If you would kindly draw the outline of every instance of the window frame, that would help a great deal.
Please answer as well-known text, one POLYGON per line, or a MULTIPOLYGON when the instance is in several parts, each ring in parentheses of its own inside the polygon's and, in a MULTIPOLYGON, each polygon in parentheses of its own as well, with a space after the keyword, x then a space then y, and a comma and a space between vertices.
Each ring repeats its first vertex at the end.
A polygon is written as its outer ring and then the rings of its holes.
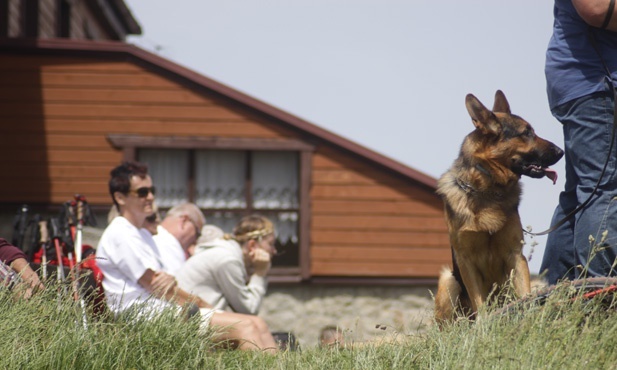
MULTIPOLYGON (((138 149, 185 149, 198 150, 202 149, 219 150, 274 151, 291 151, 299 153, 299 238, 298 242, 299 250, 299 267, 281 267, 273 268, 269 275, 269 281, 285 283, 305 281, 310 278, 310 192, 311 168, 313 152, 315 151, 315 146, 305 142, 293 139, 235 138, 206 137, 154 136, 111 134, 106 136, 113 146, 122 150, 124 161, 132 161, 136 159, 138 149)), ((189 187, 195 186, 189 183, 189 187)))

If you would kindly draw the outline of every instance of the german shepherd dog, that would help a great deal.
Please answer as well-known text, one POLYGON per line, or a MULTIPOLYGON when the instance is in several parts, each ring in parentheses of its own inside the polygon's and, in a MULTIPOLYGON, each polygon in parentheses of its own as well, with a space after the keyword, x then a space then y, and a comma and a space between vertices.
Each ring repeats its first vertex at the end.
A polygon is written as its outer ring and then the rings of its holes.
POLYGON ((444 269, 440 275, 435 303, 435 319, 440 326, 455 319, 457 315, 473 316, 493 291, 497 298, 510 281, 517 296, 522 297, 530 292, 530 280, 527 262, 522 252, 523 232, 518 210, 521 193, 520 177, 524 175, 534 178, 548 177, 555 183, 557 176, 556 172, 548 168, 562 157, 563 151, 552 143, 537 136, 530 124, 520 117, 511 114, 509 104, 502 92, 497 90, 492 112, 470 93, 466 97, 466 106, 476 129, 464 138, 458 157, 448 171, 439 179, 437 192, 443 198, 445 205, 445 214, 452 251, 453 269, 444 269))

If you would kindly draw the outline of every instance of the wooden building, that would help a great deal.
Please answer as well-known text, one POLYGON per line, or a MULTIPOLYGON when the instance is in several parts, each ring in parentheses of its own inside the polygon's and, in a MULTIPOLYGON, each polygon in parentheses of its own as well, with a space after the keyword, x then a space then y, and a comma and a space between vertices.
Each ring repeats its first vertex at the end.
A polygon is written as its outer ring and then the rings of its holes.
MULTIPOLYGON (((52 211, 77 193, 85 195, 93 209, 103 215, 111 205, 107 184, 110 170, 124 160, 138 160, 148 163, 157 191, 157 201, 162 210, 187 199, 201 206, 209 222, 228 230, 242 215, 257 212, 272 218, 278 229, 278 247, 282 254, 276 257, 271 282, 433 284, 442 266, 450 262, 450 251, 441 200, 434 192, 437 180, 292 115, 139 48, 119 41, 92 41, 80 39, 8 37, 0 41, 0 169, 4 179, 0 184, 0 207, 3 213, 12 212, 24 203, 52 211)), ((105 33, 108 40, 123 39, 126 34, 141 32, 129 11, 119 11, 122 0, 97 1, 109 5, 107 14, 117 14, 115 24, 125 31, 105 33)), ((97 27, 109 30, 101 20, 97 27)))
POLYGON ((34 39, 63 38, 85 40, 125 40, 128 34, 141 34, 141 29, 123 0, 2 0, 0 4, 0 38, 30 38, 34 39))

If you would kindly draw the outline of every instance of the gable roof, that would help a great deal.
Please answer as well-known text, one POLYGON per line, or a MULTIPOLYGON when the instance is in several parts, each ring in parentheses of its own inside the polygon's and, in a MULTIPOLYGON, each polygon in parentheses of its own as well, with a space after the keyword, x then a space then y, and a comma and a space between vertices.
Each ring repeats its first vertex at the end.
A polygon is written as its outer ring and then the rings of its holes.
POLYGON ((90 41, 59 39, 5 39, 0 42, 0 53, 42 54, 64 56, 93 57, 121 60, 127 60, 159 73, 165 75, 193 88, 206 89, 235 102, 266 115, 289 127, 322 141, 326 142, 351 154, 373 163, 393 173, 418 183, 432 191, 436 190, 437 180, 432 177, 385 156, 300 118, 207 77, 171 61, 131 44, 113 41, 90 41))
POLYGON ((99 17, 99 19, 107 25, 111 31, 115 33, 118 38, 124 40, 127 34, 138 35, 142 33, 141 27, 126 4, 123 0, 101 0, 97 1, 91 2, 88 4, 93 7, 95 16, 99 17))

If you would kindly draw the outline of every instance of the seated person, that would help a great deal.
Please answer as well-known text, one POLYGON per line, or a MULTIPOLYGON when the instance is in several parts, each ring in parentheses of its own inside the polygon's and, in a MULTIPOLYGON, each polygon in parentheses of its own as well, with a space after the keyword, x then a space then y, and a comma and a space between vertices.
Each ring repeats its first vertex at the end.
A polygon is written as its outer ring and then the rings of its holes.
POLYGON ((160 226, 161 219, 160 212, 159 214, 158 209, 155 203, 154 207, 155 213, 151 214, 150 216, 146 217, 143 228, 144 228, 149 231, 152 235, 156 235, 158 231, 157 231, 159 224, 160 226))
POLYGON ((229 308, 236 312, 256 315, 260 307, 267 288, 266 276, 271 266, 271 258, 275 253, 275 230, 271 221, 261 215, 252 215, 243 218, 234 229, 233 234, 207 241, 206 238, 211 239, 208 235, 216 232, 204 232, 204 237, 199 240, 195 248, 195 254, 191 257, 177 274, 178 285, 184 290, 192 293, 213 304, 215 308, 223 310, 229 308), (247 271, 253 271, 249 278, 247 271))
POLYGON ((97 251, 98 265, 104 275, 103 286, 108 307, 114 314, 125 312, 135 307, 141 309, 140 313, 147 315, 155 315, 166 308, 185 307, 194 303, 199 307, 202 320, 202 329, 206 329, 210 325, 225 329, 215 332, 214 337, 215 341, 231 341, 237 343, 238 348, 244 350, 261 350, 276 351, 276 345, 264 321, 253 316, 222 312, 215 312, 208 303, 187 293, 178 287, 173 276, 163 271, 163 264, 155 254, 156 246, 150 232, 142 228, 147 217, 153 214, 154 188, 146 166, 135 162, 126 162, 112 170, 109 185, 110 194, 120 216, 114 218, 102 235, 97 251))
POLYGON ((320 332, 319 341, 319 346, 326 348, 344 348, 345 344, 344 335, 342 329, 337 326, 329 325, 322 328, 320 332))
POLYGON ((202 212, 195 204, 189 203, 182 203, 171 208, 167 212, 165 217, 156 228, 156 232, 153 238, 157 246, 157 253, 163 263, 165 271, 175 276, 177 271, 183 266, 187 259, 189 247, 195 244, 196 240, 200 235, 201 228, 205 223, 205 218, 202 212))
MULTIPOLYGON (((218 227, 213 225, 204 225, 201 231, 201 234, 197 242, 202 244, 211 242, 216 239, 223 238, 225 233, 218 227)), ((195 254, 196 244, 194 244, 189 247, 187 251, 189 258, 195 254)))
MULTIPOLYGON (((144 224, 142 227, 147 230, 153 235, 157 235, 157 228, 159 225, 161 220, 160 215, 158 208, 154 202, 153 207, 154 213, 146 217, 144 224)), ((110 224, 114 218, 119 216, 119 214, 116 206, 114 204, 110 209, 108 213, 107 218, 108 224, 110 224)))
POLYGON ((26 283, 25 289, 22 294, 22 298, 29 298, 35 291, 43 288, 38 276, 32 269, 29 264, 24 253, 18 248, 12 245, 4 239, 0 238, 0 262, 2 265, 0 268, 0 282, 3 282, 12 288, 22 282, 26 283))

